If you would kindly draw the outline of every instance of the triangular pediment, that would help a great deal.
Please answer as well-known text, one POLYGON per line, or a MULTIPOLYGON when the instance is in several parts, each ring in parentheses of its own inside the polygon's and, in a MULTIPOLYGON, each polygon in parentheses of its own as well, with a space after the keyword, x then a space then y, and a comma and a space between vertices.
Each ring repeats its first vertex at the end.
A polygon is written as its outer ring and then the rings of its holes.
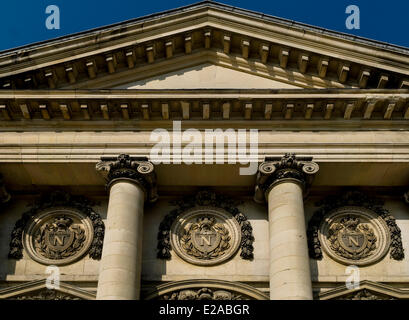
POLYGON ((95 300, 95 294, 72 285, 60 282, 58 287, 54 289, 48 289, 46 284, 46 280, 35 280, 0 290, 0 300, 4 299, 5 300, 95 300))
POLYGON ((270 78, 260 76, 245 72, 207 63, 192 67, 186 68, 147 78, 130 82, 118 86, 113 89, 178 89, 182 88, 187 89, 276 89, 292 89, 300 87, 281 81, 277 81, 270 78))
MULTIPOLYGON (((271 84, 271 88, 385 88, 390 89, 409 88, 409 49, 347 35, 225 5, 210 1, 203 2, 117 24, 15 49, 0 52, 0 89, 111 89, 134 83, 139 87, 142 82, 153 87, 156 77, 163 75, 170 79, 173 72, 181 71, 193 76, 187 69, 208 63, 246 74, 244 79, 262 88, 271 84)), ((233 88, 233 80, 229 79, 223 83, 216 83, 217 87, 233 88)), ((238 80, 237 89, 243 84, 238 80)))
POLYGON ((366 280, 364 280, 355 288, 350 288, 345 285, 320 293, 319 298, 321 300, 388 300, 405 299, 409 299, 409 290, 402 289, 393 287, 389 285, 384 284, 366 280))

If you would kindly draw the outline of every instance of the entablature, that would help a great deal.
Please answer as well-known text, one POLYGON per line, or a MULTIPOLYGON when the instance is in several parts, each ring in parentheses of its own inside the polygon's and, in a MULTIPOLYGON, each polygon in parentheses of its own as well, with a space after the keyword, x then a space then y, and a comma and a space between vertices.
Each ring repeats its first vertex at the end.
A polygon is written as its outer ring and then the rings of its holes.
POLYGON ((196 128, 219 127, 233 127, 282 130, 287 129, 323 130, 408 129, 409 120, 409 90, 349 89, 311 89, 307 90, 289 89, 270 90, 266 89, 243 90, 225 89, 169 90, 110 90, 106 90, 10 90, 0 91, 1 126, 3 130, 14 130, 36 128, 52 128, 58 125, 59 129, 75 130, 92 129, 131 129, 136 130, 172 127, 172 121, 181 121, 196 128))

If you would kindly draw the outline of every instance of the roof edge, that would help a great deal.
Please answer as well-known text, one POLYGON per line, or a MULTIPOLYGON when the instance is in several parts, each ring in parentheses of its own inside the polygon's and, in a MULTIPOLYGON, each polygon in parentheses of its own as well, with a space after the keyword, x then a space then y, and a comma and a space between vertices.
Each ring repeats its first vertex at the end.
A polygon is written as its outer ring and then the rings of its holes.
POLYGON ((409 47, 406 47, 368 38, 357 36, 342 32, 319 27, 296 21, 241 8, 213 1, 206 0, 184 6, 155 13, 150 14, 136 18, 123 21, 112 24, 90 29, 59 37, 46 40, 40 41, 25 45, 0 51, 0 57, 12 53, 16 53, 23 50, 34 49, 43 45, 65 40, 73 40, 85 35, 89 35, 118 27, 122 28, 127 25, 131 25, 137 23, 142 23, 155 18, 162 18, 175 13, 204 8, 210 8, 226 10, 260 19, 298 29, 306 30, 324 35, 331 36, 339 39, 351 41, 381 49, 403 54, 409 55, 409 47))

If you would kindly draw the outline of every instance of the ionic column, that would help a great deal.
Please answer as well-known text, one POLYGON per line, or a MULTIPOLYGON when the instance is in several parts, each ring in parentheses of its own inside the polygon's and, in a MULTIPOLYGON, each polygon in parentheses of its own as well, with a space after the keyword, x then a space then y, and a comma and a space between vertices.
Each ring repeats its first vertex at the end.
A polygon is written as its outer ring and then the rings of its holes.
POLYGON ((312 158, 296 158, 295 155, 286 154, 283 158, 267 158, 259 167, 255 198, 257 202, 268 200, 270 268, 270 300, 312 300, 312 288, 304 212, 303 195, 313 176, 320 169, 316 163, 311 162, 312 158))
POLYGON ((146 158, 132 158, 127 155, 121 155, 116 158, 103 157, 100 162, 96 165, 96 169, 103 174, 107 181, 107 187, 109 191, 109 200, 106 225, 97 292, 97 300, 139 300, 140 292, 141 262, 142 258, 143 214, 145 200, 155 201, 157 197, 156 190, 156 180, 153 163, 148 162, 146 158))

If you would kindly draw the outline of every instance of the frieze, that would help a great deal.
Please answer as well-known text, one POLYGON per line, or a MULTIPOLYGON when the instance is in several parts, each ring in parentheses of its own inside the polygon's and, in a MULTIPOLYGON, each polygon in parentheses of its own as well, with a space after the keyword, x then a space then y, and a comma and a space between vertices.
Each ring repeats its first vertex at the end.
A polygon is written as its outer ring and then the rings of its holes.
POLYGON ((97 260, 101 258, 105 227, 100 215, 93 210, 92 206, 96 204, 81 196, 73 196, 67 193, 59 191, 55 191, 42 197, 26 212, 22 216, 17 222, 12 232, 10 244, 9 257, 16 260, 23 258, 23 246, 31 257, 41 263, 50 264, 62 264, 71 262, 77 257, 79 252, 81 257, 87 250, 90 258, 97 260))
POLYGON ((360 192, 356 191, 352 191, 339 196, 331 196, 316 204, 319 208, 310 219, 307 232, 309 247, 309 253, 311 258, 318 260, 323 259, 322 248, 323 244, 331 253, 337 252, 338 258, 345 259, 343 263, 352 263, 359 264, 359 261, 365 261, 369 263, 374 263, 374 259, 366 259, 372 255, 380 259, 381 255, 375 255, 375 246, 379 252, 383 250, 390 250, 390 257, 395 260, 402 260, 404 257, 404 250, 402 245, 401 232, 400 228, 397 226, 395 218, 383 206, 383 201, 371 198, 360 192), (335 217, 339 217, 337 221, 330 220, 335 217), (326 241, 328 240, 330 245, 326 246, 326 241), (345 241, 348 241, 348 246, 345 246, 345 241), (327 230, 323 230, 325 224, 327 230), (341 217, 345 220, 340 221, 341 217))
MULTIPOLYGON (((244 214, 240 212, 237 207, 241 202, 212 192, 206 191, 201 191, 193 197, 188 197, 172 202, 172 204, 178 207, 165 216, 159 227, 158 238, 158 252, 157 257, 160 259, 171 259, 171 252, 172 248, 171 237, 171 228, 175 221, 185 212, 194 208, 203 207, 209 207, 215 209, 221 209, 227 212, 235 219, 239 226, 240 236, 241 240, 239 246, 241 250, 240 255, 242 259, 251 260, 253 259, 253 246, 254 238, 251 225, 244 214)), ((230 237, 226 233, 223 237, 230 237)))

